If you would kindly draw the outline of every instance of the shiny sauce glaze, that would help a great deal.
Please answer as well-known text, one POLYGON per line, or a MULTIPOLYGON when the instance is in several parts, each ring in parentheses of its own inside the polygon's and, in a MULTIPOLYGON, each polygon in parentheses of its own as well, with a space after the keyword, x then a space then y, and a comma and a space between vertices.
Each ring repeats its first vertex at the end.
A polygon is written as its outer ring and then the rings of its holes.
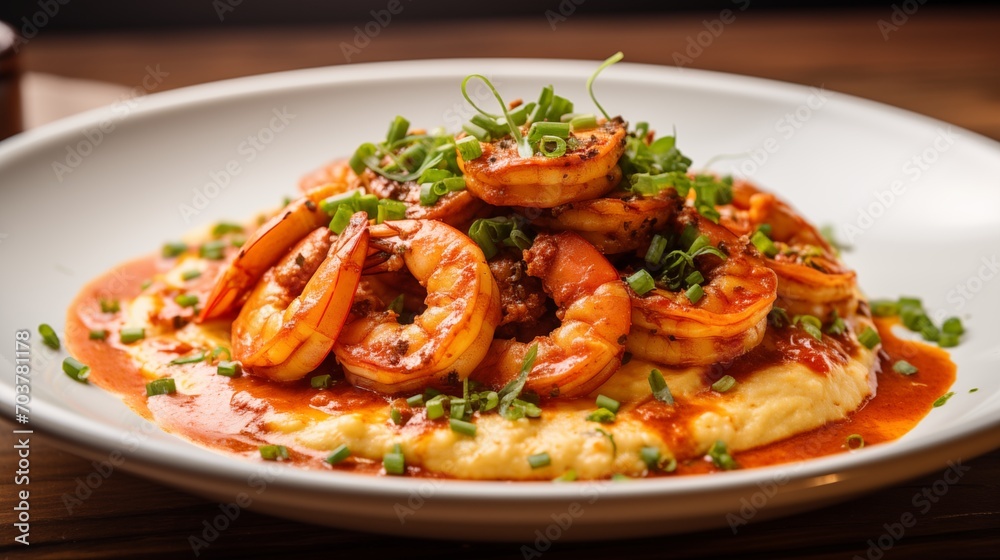
MULTIPOLYGON (((80 292, 67 314, 67 345, 75 357, 91 367, 90 382, 122 397, 127 405, 166 430, 216 450, 260 461, 258 446, 269 442, 287 445, 291 463, 307 468, 333 469, 323 459, 327 453, 296 445, 292 438, 264 425, 264 416, 271 412, 287 412, 319 420, 336 411, 378 415, 393 398, 347 385, 332 356, 315 374, 329 373, 337 382, 322 391, 311 387, 308 378, 292 383, 277 383, 246 375, 234 378, 217 375, 215 364, 203 362, 170 367, 178 386, 197 386, 196 394, 177 394, 169 398, 147 398, 145 387, 148 380, 118 340, 123 321, 121 315, 101 311, 100 299, 128 300, 138 295, 145 280, 172 268, 172 261, 150 256, 127 263, 94 280, 80 292), (105 328, 109 334, 105 341, 89 340, 89 331, 105 328)), ((875 319, 882 341, 877 397, 871 398, 848 418, 784 440, 732 455, 742 467, 755 467, 801 460, 846 451, 848 437, 858 433, 867 445, 894 440, 913 428, 932 409, 932 403, 954 383, 956 368, 945 351, 923 344, 899 339, 891 333, 894 319, 875 319), (918 368, 918 373, 907 377, 893 371, 892 364, 903 358, 918 368)), ((768 366, 793 360, 806 365, 818 375, 826 374, 854 351, 852 342, 845 337, 818 344, 799 329, 770 329, 765 342, 730 364, 717 364, 704 375, 708 384, 727 374, 738 380, 768 366)), ((693 456, 685 431, 690 419, 707 410, 708 404, 678 401, 672 408, 647 397, 631 404, 629 413, 657 431, 680 458, 693 456)), ((719 470, 705 457, 681 460, 675 474, 697 474, 719 470)), ((422 411, 416 411, 400 432, 414 435, 439 428, 440 423, 427 421, 422 411)), ((335 469, 369 473, 381 473, 381 465, 374 461, 345 461, 335 469)), ((205 297, 217 270, 210 269, 184 291, 205 297)), ((192 350, 179 341, 156 349, 165 363, 192 350)), ((186 321, 189 310, 169 308, 166 304, 160 315, 180 315, 186 321)), ((412 476, 435 477, 439 476, 411 466, 406 473, 412 476)))

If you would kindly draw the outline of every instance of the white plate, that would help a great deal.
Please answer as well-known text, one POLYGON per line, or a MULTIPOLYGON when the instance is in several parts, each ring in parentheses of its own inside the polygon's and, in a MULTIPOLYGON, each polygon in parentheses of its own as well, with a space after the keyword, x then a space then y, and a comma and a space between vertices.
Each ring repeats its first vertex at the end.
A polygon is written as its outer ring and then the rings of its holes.
MULTIPOLYGON (((61 440, 68 448, 96 459, 123 452, 125 470, 228 503, 243 492, 256 510, 307 521, 370 531, 446 538, 535 540, 536 529, 567 539, 609 538, 677 532, 727 524, 741 510, 741 498, 752 500, 754 521, 813 508, 943 467, 948 460, 967 458, 1000 446, 1000 278, 984 261, 995 262, 1000 250, 1000 145, 973 133, 900 110, 830 92, 736 76, 622 63, 605 71, 595 87, 603 106, 633 122, 644 120, 661 132, 676 127, 680 148, 699 165, 713 156, 757 150, 756 157, 722 161, 715 169, 743 171, 789 199, 816 222, 856 226, 855 250, 847 255, 867 293, 879 296, 920 295, 932 313, 963 316, 970 333, 952 355, 959 366, 954 398, 899 441, 799 464, 692 477, 582 484, 445 482, 306 471, 242 461, 201 449, 152 427, 103 390, 70 381, 60 370, 61 359, 33 338, 29 428, 61 440), (569 529, 558 526, 571 512, 578 513, 569 529), (968 300, 955 289, 966 285, 968 300)), ((86 113, 27 133, 0 145, 0 239, 3 351, 2 414, 12 417, 14 331, 49 322, 60 332, 68 303, 85 282, 127 259, 147 253, 192 228, 226 218, 244 218, 294 192, 295 180, 307 170, 382 134, 395 114, 405 115, 417 126, 458 125, 471 115, 458 92, 461 78, 472 72, 488 74, 507 98, 535 96, 543 84, 554 83, 557 92, 590 106, 583 84, 596 65, 591 62, 503 60, 457 60, 377 64, 319 69, 253 77, 157 94, 127 105, 86 113), (258 136, 256 149, 246 140, 258 136)))

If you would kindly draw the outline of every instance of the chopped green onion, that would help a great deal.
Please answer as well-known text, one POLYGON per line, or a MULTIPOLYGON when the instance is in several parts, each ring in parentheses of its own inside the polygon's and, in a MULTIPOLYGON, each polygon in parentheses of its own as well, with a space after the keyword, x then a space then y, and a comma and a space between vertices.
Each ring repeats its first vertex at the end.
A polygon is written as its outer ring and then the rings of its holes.
POLYGON ((665 380, 661 372, 657 369, 652 369, 648 377, 648 381, 654 398, 669 405, 673 405, 674 401, 673 397, 665 380))
POLYGON ((491 410, 497 407, 499 403, 499 396, 497 392, 493 391, 489 391, 486 395, 486 400, 485 404, 482 404, 480 409, 483 413, 491 410))
POLYGON ((690 286, 701 284, 705 281, 704 277, 700 271, 695 270, 685 278, 686 284, 690 286))
POLYGON ((182 272, 181 276, 184 281, 187 281, 198 278, 202 275, 202 271, 197 269, 190 269, 182 272))
POLYGON ((685 294, 689 300, 692 304, 696 304, 703 296, 704 292, 700 284, 694 284, 686 290, 685 294))
POLYGON ((858 335, 858 339, 868 350, 872 349, 877 345, 881 343, 881 339, 876 330, 869 326, 858 335))
POLYGON ((971 394, 972 393, 974 393, 978 391, 978 388, 972 388, 967 391, 971 394))
POLYGON ((44 323, 39 325, 38 329, 44 344, 54 350, 60 350, 60 342, 58 337, 54 330, 50 325, 44 323))
POLYGON ((172 365, 181 365, 202 362, 205 358, 205 352, 199 352, 188 356, 180 357, 170 361, 169 364, 172 365))
POLYGON ((220 375, 233 378, 241 376, 242 372, 242 366, 240 362, 227 360, 219 362, 217 369, 217 374, 220 375))
POLYGON ((449 400, 450 418, 455 419, 461 419, 465 417, 466 404, 466 400, 459 398, 453 398, 449 400))
POLYGON ((120 305, 118 300, 114 299, 107 299, 101 298, 99 302, 100 306, 102 312, 107 313, 116 313, 120 311, 120 305))
POLYGON ((323 374, 321 375, 317 375, 310 378, 310 387, 318 389, 329 388, 331 384, 331 376, 328 374, 323 374))
POLYGON ((936 342, 940 339, 941 333, 939 329, 935 325, 931 324, 925 324, 920 328, 920 332, 922 337, 925 341, 932 341, 936 342))
POLYGON ((847 325, 839 316, 836 310, 832 310, 832 319, 831 324, 827 327, 826 332, 831 335, 840 335, 847 331, 847 325))
POLYGON ((655 234, 652 239, 649 247, 646 252, 645 259, 646 264, 651 267, 659 265, 666 250, 668 245, 668 240, 664 237, 658 234, 655 234))
POLYGON ((619 51, 604 61, 595 71, 590 77, 587 82, 587 89, 590 96, 594 103, 603 115, 610 121, 610 117, 597 100, 593 92, 593 84, 598 75, 606 68, 622 60, 624 57, 623 53, 619 51))
POLYGON ((616 414, 619 410, 620 406, 620 402, 616 400, 606 396, 602 394, 599 394, 596 399, 596 406, 600 408, 605 408, 616 414))
POLYGON ((162 378, 153 381, 146 384, 146 390, 147 396, 153 396, 176 393, 176 385, 174 379, 170 378, 162 378))
POLYGON ((475 437, 477 429, 477 426, 473 423, 454 418, 449 419, 449 424, 452 431, 471 437, 475 437))
POLYGON ((402 413, 399 409, 395 408, 390 408, 390 418, 395 425, 403 425, 404 421, 402 413))
POLYGON ((470 136, 480 142, 490 142, 492 138, 489 132, 486 128, 482 127, 471 122, 467 122, 462 125, 462 130, 470 136))
POLYGON ((773 326, 779 328, 787 326, 791 324, 791 320, 789 318, 785 309, 778 307, 773 307, 768 314, 768 323, 773 326))
POLYGON ((641 296, 649 292, 655 288, 655 281, 648 271, 641 269, 626 278, 626 281, 632 290, 637 294, 641 296))
POLYGON ((870 306, 873 316, 880 317, 895 316, 899 314, 900 308, 897 302, 889 300, 873 300, 870 302, 870 306))
POLYGON ((562 116, 573 111, 573 103, 567 99, 554 94, 552 100, 546 113, 546 120, 553 121, 562 121, 562 116))
POLYGON ((388 199, 383 199, 378 202, 376 214, 376 223, 380 224, 386 221, 399 220, 404 219, 406 215, 406 207, 405 203, 399 201, 388 199))
POLYGON ((386 144, 392 144, 405 137, 409 129, 410 123, 408 120, 401 116, 396 116, 392 122, 387 133, 386 144))
POLYGON ((120 332, 120 339, 122 343, 129 344, 141 340, 145 338, 145 332, 143 327, 123 327, 120 332))
POLYGON ((225 251, 226 245, 224 241, 220 240, 212 240, 205 243, 199 247, 199 257, 211 260, 222 260, 225 256, 225 251))
POLYGON ((956 317, 951 317, 944 321, 941 328, 941 331, 946 334, 953 335, 959 335, 964 334, 965 330, 960 318, 956 317))
POLYGON ((241 233, 244 229, 242 225, 224 222, 220 222, 213 227, 212 234, 213 237, 220 237, 229 233, 241 233))
POLYGON ((606 408, 598 408, 597 410, 589 414, 585 419, 588 421, 603 423, 613 423, 616 419, 616 413, 606 408))
POLYGON ((472 161, 482 156, 482 149, 478 139, 473 136, 468 136, 461 139, 456 142, 456 147, 463 161, 472 161))
POLYGON ((937 341, 939 346, 943 348, 948 348, 957 346, 959 343, 959 336, 955 334, 941 333, 937 341))
POLYGON ((897 360, 893 365, 893 370, 898 373, 909 376, 914 374, 918 372, 918 369, 910 363, 905 360, 897 360))
POLYGON ((411 407, 420 407, 424 405, 424 399, 422 394, 418 394, 410 397, 406 399, 407 404, 411 407))
POLYGON ((544 136, 540 139, 539 146, 539 150, 543 156, 552 158, 564 156, 568 148, 565 140, 556 136, 544 136), (552 146, 550 150, 550 145, 552 146))
POLYGON ((531 344, 523 359, 522 367, 518 377, 506 384, 498 394, 499 398, 499 412, 502 416, 506 416, 506 412, 511 405, 518 397, 522 391, 527 379, 536 359, 538 350, 538 342, 531 344))
POLYGON ((715 392, 723 393, 728 391, 737 385, 737 381, 733 377, 729 375, 725 375, 711 385, 712 390, 717 391, 715 392))
POLYGON ((936 407, 940 407, 944 405, 954 394, 954 392, 948 392, 937 399, 933 402, 932 406, 936 408, 936 407))
POLYGON ((178 294, 174 299, 175 303, 176 303, 182 307, 193 307, 198 304, 199 300, 198 295, 188 294, 178 294))
POLYGON ((808 334, 818 341, 822 341, 822 333, 821 329, 822 323, 819 318, 811 315, 796 315, 791 322, 798 325, 808 334))
POLYGON ((708 451, 708 456, 716 467, 726 470, 730 470, 739 468, 738 464, 729 453, 725 441, 717 440, 708 451))
POLYGON ((334 449, 326 459, 326 462, 332 465, 335 465, 347 459, 351 454, 349 447, 345 444, 342 444, 334 449))
POLYGON ((72 357, 68 357, 63 360, 62 367, 63 371, 71 378, 78 382, 86 383, 90 373, 90 367, 80 362, 72 357))
POLYGON ((863 448, 865 444, 864 438, 859 434, 850 434, 846 439, 846 447, 851 450, 855 450, 863 448))
POLYGON ((259 447, 259 451, 260 455, 264 460, 277 461, 287 460, 289 457, 288 451, 286 447, 282 445, 264 445, 259 447))
POLYGON ((94 330, 89 331, 89 340, 98 340, 102 341, 106 340, 109 333, 106 329, 100 329, 94 330))
POLYGON ((367 167, 366 160, 375 156, 379 149, 373 143, 364 143, 358 147, 350 159, 349 164, 352 169, 356 174, 361 175, 367 167))
POLYGON ((751 236, 751 241, 758 251, 767 257, 772 258, 776 256, 779 251, 771 239, 762 231, 758 230, 751 236))
POLYGON ((499 115, 490 114, 478 107, 467 93, 467 85, 470 80, 474 78, 481 80, 490 89, 500 106, 503 113, 503 116, 518 149, 520 157, 524 158, 528 158, 532 156, 532 152, 531 148, 522 136, 518 126, 515 126, 505 103, 502 98, 488 78, 479 74, 471 74, 463 79, 461 86, 462 93, 468 103, 481 114, 493 118, 499 118, 499 115))
POLYGON ((632 480, 632 478, 622 473, 615 473, 611 476, 611 480, 616 482, 627 481, 632 480))
POLYGON ((570 127, 569 123, 552 122, 534 122, 529 129, 527 140, 529 144, 534 145, 542 141, 544 137, 549 136, 556 137, 564 140, 569 138, 570 134, 570 127))
POLYGON ((579 115, 572 118, 569 122, 572 131, 583 131, 596 128, 598 125, 595 114, 587 114, 585 115, 579 115))
POLYGON ((165 258, 174 258, 182 254, 187 251, 188 247, 184 242, 167 242, 162 248, 162 256, 165 258))
POLYGON ((383 455, 383 466, 387 474, 396 475, 404 475, 406 467, 405 462, 405 457, 399 444, 395 444, 392 451, 383 455))
POLYGON ((431 399, 426 402, 426 415, 429 420, 435 420, 444 416, 443 402, 446 397, 440 395, 431 399))
POLYGON ((559 476, 553 479, 554 482, 572 482, 577 480, 577 472, 573 469, 569 469, 559 476))
POLYGON ((209 359, 213 361, 224 353, 226 353, 227 359, 231 359, 232 355, 230 350, 226 348, 221 346, 216 346, 209 355, 209 359))
POLYGON ((330 230, 339 235, 345 230, 349 223, 353 213, 346 205, 342 205, 337 208, 336 212, 330 222, 329 227, 330 230))
POLYGON ((527 460, 532 469, 536 469, 548 466, 551 464, 551 458, 547 452, 540 453, 528 456, 527 460))

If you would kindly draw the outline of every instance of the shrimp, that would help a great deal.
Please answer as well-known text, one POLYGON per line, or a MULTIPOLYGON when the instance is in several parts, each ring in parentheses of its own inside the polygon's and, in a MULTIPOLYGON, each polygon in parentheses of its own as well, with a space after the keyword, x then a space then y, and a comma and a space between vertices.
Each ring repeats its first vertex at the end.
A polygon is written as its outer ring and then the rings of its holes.
POLYGON ((307 193, 315 188, 330 185, 335 185, 338 192, 346 192, 358 187, 359 179, 350 166, 348 160, 336 160, 311 172, 300 179, 298 186, 303 193, 307 193))
POLYGON ((655 231, 661 227, 678 208, 678 200, 674 191, 668 190, 654 196, 645 196, 623 191, 614 191, 602 198, 568 203, 540 213, 532 220, 532 224, 555 230, 569 230, 578 233, 604 254, 615 254, 633 252, 642 247, 647 247, 655 231))
POLYGON ((392 199, 406 203, 406 219, 429 219, 441 221, 461 230, 466 230, 473 220, 491 215, 491 208, 467 190, 447 193, 431 206, 425 206, 420 203, 421 185, 414 181, 400 182, 389 179, 376 174, 368 169, 361 176, 361 181, 367 192, 381 199, 392 199))
POLYGON ((604 123, 595 129, 571 134, 565 155, 549 158, 539 154, 525 159, 520 156, 514 141, 508 137, 489 143, 482 143, 482 156, 467 162, 459 154, 458 163, 465 175, 468 190, 477 197, 492 205, 550 208, 571 202, 596 198, 615 188, 621 179, 621 171, 617 164, 625 149, 625 126, 623 121, 619 118, 604 123))
POLYGON ((399 324, 395 312, 359 308, 345 326, 334 347, 334 352, 344 369, 347 380, 356 386, 390 394, 419 390, 432 384, 463 381, 487 353, 500 317, 499 291, 481 249, 465 235, 444 223, 428 220, 401 220, 370 226, 371 246, 382 252, 370 258, 366 273, 396 270, 405 267, 427 291, 426 309, 409 324, 399 324))
POLYGON ((840 317, 854 316, 858 301, 856 273, 844 265, 833 248, 817 229, 787 204, 770 193, 763 192, 747 182, 737 182, 734 186, 733 207, 719 212, 728 218, 719 221, 731 230, 747 233, 764 224, 770 225, 770 237, 774 242, 778 254, 765 259, 765 263, 777 274, 778 305, 791 314, 808 314, 823 318, 836 311, 840 317))
POLYGON ((675 292, 658 287, 642 296, 632 291, 632 331, 628 338, 628 350, 636 356, 672 366, 697 366, 730 360, 744 353, 760 343, 767 325, 767 316, 776 298, 776 277, 744 236, 738 238, 726 229, 709 221, 690 208, 684 208, 671 222, 672 233, 679 234, 689 225, 727 256, 724 260, 712 255, 697 256, 695 263, 704 280, 700 283, 704 295, 693 304, 683 290, 675 292))
POLYGON ((368 220, 364 213, 353 214, 348 226, 331 246, 331 232, 327 227, 318 228, 304 238, 273 267, 268 270, 254 288, 232 326, 232 354, 249 372, 279 381, 290 381, 300 378, 320 365, 330 352, 349 314, 351 301, 357 288, 368 249, 368 220))
POLYGON ((474 379, 498 389, 519 375, 525 355, 532 344, 538 343, 537 358, 525 384, 526 389, 548 397, 585 395, 603 384, 619 367, 630 325, 629 294, 617 271, 587 240, 572 232, 538 233, 531 248, 523 252, 528 274, 540 279, 544 290, 551 296, 557 306, 561 324, 546 336, 540 336, 529 342, 496 339, 474 375, 474 379))
POLYGON ((306 195, 289 203, 284 209, 257 229, 241 248, 238 254, 220 272, 198 320, 205 321, 223 316, 237 307, 241 300, 268 269, 286 253, 289 247, 315 229, 329 223, 330 216, 319 208, 319 202, 332 195, 340 193, 341 186, 332 184, 310 190, 306 195))

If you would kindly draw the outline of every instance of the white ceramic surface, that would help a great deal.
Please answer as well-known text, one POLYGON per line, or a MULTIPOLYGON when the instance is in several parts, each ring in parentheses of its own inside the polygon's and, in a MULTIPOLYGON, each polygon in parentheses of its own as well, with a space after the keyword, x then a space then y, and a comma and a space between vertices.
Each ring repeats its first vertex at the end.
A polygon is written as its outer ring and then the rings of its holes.
MULTIPOLYGON (((155 429, 101 389, 72 382, 59 369, 61 359, 33 337, 29 427, 84 455, 101 459, 118 449, 126 457, 122 469, 225 502, 245 492, 253 509, 312 522, 370 531, 446 538, 532 540, 577 502, 583 514, 559 534, 561 539, 619 538, 727 525, 727 515, 764 488, 775 489, 753 521, 817 507, 946 466, 947 460, 966 459, 1000 445, 1000 283, 995 265, 1000 247, 1000 144, 944 123, 846 95, 737 76, 622 63, 605 71, 595 86, 603 106, 632 122, 644 120, 661 132, 676 128, 680 148, 700 166, 715 155, 751 152, 750 156, 721 160, 713 170, 743 172, 787 198, 817 223, 831 223, 856 246, 845 258, 858 270, 862 286, 872 296, 920 295, 932 314, 961 315, 970 331, 952 356, 959 366, 954 398, 899 441, 803 463, 705 476, 634 481, 629 483, 525 484, 426 481, 301 470, 238 460, 202 449, 155 429)), ((292 193, 298 176, 332 158, 349 154, 359 143, 380 137, 395 114, 405 115, 417 126, 457 126, 471 115, 460 94, 459 82, 467 73, 487 73, 507 98, 532 98, 548 82, 583 108, 591 106, 583 85, 596 63, 534 60, 456 60, 358 65, 260 76, 151 95, 136 105, 96 110, 43 127, 0 144, 0 286, 3 377, 0 381, 3 416, 13 417, 14 332, 48 322, 61 332, 67 303, 87 280, 190 229, 226 218, 244 218, 292 193)))

